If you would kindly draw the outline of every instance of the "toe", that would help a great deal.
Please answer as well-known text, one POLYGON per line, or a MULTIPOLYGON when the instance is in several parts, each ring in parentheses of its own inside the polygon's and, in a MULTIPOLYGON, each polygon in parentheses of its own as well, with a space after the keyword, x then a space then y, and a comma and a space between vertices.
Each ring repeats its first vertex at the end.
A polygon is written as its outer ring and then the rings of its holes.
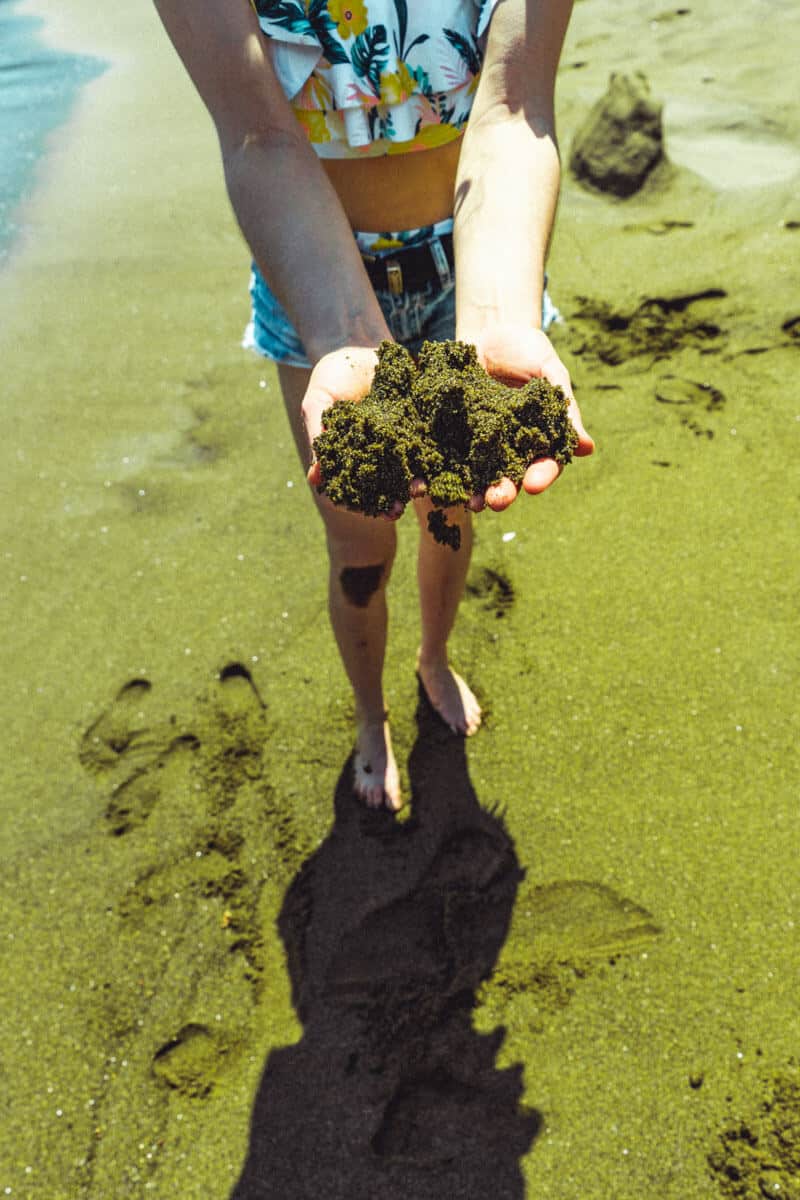
POLYGON ((356 749, 353 760, 353 792, 357 799, 371 809, 387 808, 391 812, 397 812, 403 804, 397 767, 392 750, 388 727, 384 724, 381 731, 383 740, 381 745, 377 744, 379 739, 367 737, 370 750, 356 749))
POLYGON ((466 736, 472 736, 477 732, 481 724, 481 717, 479 712, 471 714, 468 720, 466 732, 466 736))

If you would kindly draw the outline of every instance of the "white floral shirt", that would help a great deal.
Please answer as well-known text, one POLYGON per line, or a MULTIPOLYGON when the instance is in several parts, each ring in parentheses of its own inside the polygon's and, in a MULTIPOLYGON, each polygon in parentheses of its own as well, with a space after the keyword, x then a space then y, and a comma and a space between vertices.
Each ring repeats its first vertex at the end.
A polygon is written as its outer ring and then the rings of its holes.
POLYGON ((355 157, 406 152, 439 146, 458 137, 470 113, 482 63, 487 27, 497 0, 252 0, 263 32, 268 36, 270 58, 295 114, 320 157, 355 157))

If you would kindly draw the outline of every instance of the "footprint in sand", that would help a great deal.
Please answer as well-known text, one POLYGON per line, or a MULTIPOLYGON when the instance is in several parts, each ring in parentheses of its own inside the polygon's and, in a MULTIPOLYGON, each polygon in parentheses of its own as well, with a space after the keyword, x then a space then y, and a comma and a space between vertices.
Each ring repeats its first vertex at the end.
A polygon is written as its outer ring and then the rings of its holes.
POLYGON ((229 661, 199 694, 189 693, 174 711, 149 679, 135 678, 124 685, 79 741, 79 757, 105 790, 105 810, 94 833, 98 854, 107 864, 107 889, 102 898, 112 932, 96 966, 103 984, 87 1000, 91 1010, 90 1024, 114 1061, 125 1055, 129 1070, 106 1073, 97 1084, 94 1120, 105 1129, 102 1140, 92 1139, 89 1155, 96 1194, 115 1194, 120 1162, 128 1161, 142 1135, 128 1135, 131 1088, 142 1098, 142 1124, 162 1135, 167 1126, 167 1095, 201 1105, 232 1078, 245 1046, 252 1044, 260 994, 273 963, 264 929, 272 889, 291 876, 310 851, 305 827, 296 824, 293 809, 272 789, 265 764, 266 706, 247 667, 229 661))
POLYGON ((519 899, 519 922, 526 930, 525 941, 534 960, 541 961, 554 958, 592 960, 606 960, 618 954, 637 950, 660 934, 661 930, 650 912, 642 906, 622 896, 606 885, 590 881, 568 880, 534 887, 519 899))
POLYGON ((122 687, 112 703, 90 727, 83 736, 79 750, 79 759, 84 766, 92 770, 101 771, 114 768, 124 759, 129 763, 136 759, 152 759, 160 750, 158 737, 151 728, 147 715, 147 702, 153 686, 146 678, 133 678, 122 687))
POLYGON ((263 750, 267 736, 266 705, 249 670, 241 662, 231 662, 221 669, 218 675, 218 683, 207 703, 198 705, 197 724, 202 732, 206 751, 201 766, 205 794, 211 810, 220 811, 234 802, 239 789, 248 780, 257 780, 263 771, 263 750))
POLYGON ((83 735, 78 752, 81 763, 98 776, 109 778, 113 784, 105 812, 110 832, 120 837, 146 822, 165 789, 165 769, 181 756, 204 748, 202 776, 211 811, 229 806, 244 778, 257 778, 261 770, 261 757, 265 738, 264 715, 266 706, 247 667, 236 661, 222 667, 212 695, 199 699, 191 716, 191 729, 183 728, 174 714, 164 719, 151 712, 153 685, 145 678, 133 678, 122 687, 110 705, 83 735))
POLYGON ((153 1059, 153 1073, 170 1088, 186 1096, 201 1099, 209 1094, 221 1073, 229 1050, 220 1037, 203 1024, 191 1023, 182 1027, 175 1036, 159 1048, 153 1059))
POLYGON ((263 711, 266 707, 250 671, 241 662, 231 662, 221 669, 218 676, 220 685, 219 706, 228 715, 243 715, 256 709, 263 711))
POLYGON ((128 833, 145 822, 162 795, 162 785, 159 775, 178 754, 192 753, 199 749, 201 743, 192 733, 174 736, 164 750, 158 753, 145 765, 140 767, 113 789, 105 810, 105 816, 111 833, 118 836, 128 833))
POLYGON ((642 906, 620 895, 606 885, 589 881, 567 880, 521 889, 513 915, 512 927, 497 968, 483 990, 482 998, 492 1006, 503 1008, 517 995, 524 994, 533 999, 540 1010, 551 1011, 569 1003, 578 981, 603 964, 613 964, 619 957, 640 951, 660 935, 661 929, 651 913, 642 906))
POLYGON ((105 812, 110 831, 116 835, 124 834, 145 822, 160 796, 161 790, 159 774, 176 753, 196 750, 200 743, 193 733, 178 733, 174 721, 158 721, 149 711, 153 685, 146 678, 133 678, 122 687, 111 704, 83 735, 78 752, 80 762, 95 774, 115 780, 105 812))
POLYGON ((704 418, 698 419, 701 413, 712 414, 718 413, 725 406, 726 398, 722 392, 708 383, 690 380, 672 375, 663 375, 657 382, 655 390, 655 398, 660 403, 673 406, 680 410, 680 423, 695 435, 710 439, 714 437, 714 430, 710 428, 704 418))

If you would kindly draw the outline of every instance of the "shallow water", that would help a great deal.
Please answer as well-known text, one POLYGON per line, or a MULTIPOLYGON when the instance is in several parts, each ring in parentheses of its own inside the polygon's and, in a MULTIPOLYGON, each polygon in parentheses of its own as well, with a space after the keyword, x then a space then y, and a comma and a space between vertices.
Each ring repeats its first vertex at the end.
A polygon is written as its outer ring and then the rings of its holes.
POLYGON ((35 181, 37 166, 45 150, 49 134, 67 119, 82 86, 105 70, 105 64, 98 58, 54 51, 43 44, 39 36, 43 23, 39 18, 21 14, 16 0, 0 0, 0 265, 7 256, 14 238, 21 230, 18 206, 29 194, 35 181))

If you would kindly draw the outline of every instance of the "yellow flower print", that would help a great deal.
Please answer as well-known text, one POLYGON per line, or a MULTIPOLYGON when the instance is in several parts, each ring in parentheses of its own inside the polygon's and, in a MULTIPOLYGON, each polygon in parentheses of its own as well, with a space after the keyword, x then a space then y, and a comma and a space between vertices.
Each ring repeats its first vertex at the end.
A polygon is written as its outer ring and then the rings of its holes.
POLYGON ((326 123, 325 114, 319 111, 305 110, 298 108, 293 108, 294 114, 300 124, 304 128, 311 143, 320 143, 330 141, 331 136, 326 123))
POLYGON ((415 79, 404 62, 398 60, 397 71, 393 73, 385 72, 380 76, 380 99, 382 104, 389 105, 397 105, 403 103, 413 94, 415 86, 415 79))
POLYGON ((387 149, 389 155, 432 149, 455 140, 460 137, 462 131, 452 126, 441 124, 431 124, 422 127, 412 141, 390 143, 387 149))
POLYGON ((363 0, 329 0, 328 7, 328 15, 336 23, 339 36, 343 39, 360 35, 367 27, 367 7, 363 0))
POLYGON ((294 109, 328 111, 334 108, 332 89, 325 80, 312 74, 291 102, 294 109))

